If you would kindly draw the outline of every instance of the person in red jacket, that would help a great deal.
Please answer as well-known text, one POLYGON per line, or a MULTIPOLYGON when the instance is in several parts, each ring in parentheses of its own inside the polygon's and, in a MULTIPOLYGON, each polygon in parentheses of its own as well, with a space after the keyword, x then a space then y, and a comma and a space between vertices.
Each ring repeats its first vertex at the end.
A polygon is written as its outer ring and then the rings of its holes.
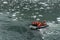
POLYGON ((35 21, 37 22, 32 22, 33 27, 34 26, 38 26, 36 27, 41 28, 43 26, 47 25, 45 20, 42 22, 35 21))

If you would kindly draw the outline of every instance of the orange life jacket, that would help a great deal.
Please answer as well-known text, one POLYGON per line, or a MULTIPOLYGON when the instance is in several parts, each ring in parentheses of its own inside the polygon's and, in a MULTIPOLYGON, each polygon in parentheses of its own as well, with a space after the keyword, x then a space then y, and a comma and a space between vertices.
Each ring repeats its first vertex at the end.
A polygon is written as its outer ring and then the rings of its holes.
POLYGON ((46 22, 32 22, 32 25, 36 25, 38 27, 45 26, 46 24, 46 22))

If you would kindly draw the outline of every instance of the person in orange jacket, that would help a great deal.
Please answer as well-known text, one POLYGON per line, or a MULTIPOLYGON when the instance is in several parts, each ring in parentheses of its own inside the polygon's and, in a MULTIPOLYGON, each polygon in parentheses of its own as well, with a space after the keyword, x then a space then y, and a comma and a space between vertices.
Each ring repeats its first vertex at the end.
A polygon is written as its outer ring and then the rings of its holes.
POLYGON ((32 22, 33 27, 34 26, 37 26, 38 28, 42 28, 41 27, 46 25, 46 21, 45 20, 42 22, 37 22, 39 21, 35 22, 32 22))

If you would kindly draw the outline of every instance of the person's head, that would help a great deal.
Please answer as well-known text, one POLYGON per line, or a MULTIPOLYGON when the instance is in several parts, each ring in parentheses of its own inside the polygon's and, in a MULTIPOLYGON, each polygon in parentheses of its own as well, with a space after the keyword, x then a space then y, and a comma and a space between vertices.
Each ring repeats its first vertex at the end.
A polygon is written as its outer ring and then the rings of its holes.
POLYGON ((43 23, 46 23, 46 20, 44 20, 43 23))

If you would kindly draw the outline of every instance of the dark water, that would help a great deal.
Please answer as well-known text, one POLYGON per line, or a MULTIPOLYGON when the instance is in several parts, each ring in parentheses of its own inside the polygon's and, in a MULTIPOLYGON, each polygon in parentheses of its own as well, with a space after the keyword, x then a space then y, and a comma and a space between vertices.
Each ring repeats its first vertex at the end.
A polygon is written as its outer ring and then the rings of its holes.
POLYGON ((58 6, 54 5, 55 6, 51 7, 50 6, 48 3, 46 7, 45 4, 39 4, 39 2, 33 3, 34 2, 30 3, 29 1, 25 2, 27 1, 13 0, 8 0, 10 1, 2 0, 4 1, 1 0, 0 3, 0 40, 60 40, 59 36, 60 38, 60 23, 59 25, 60 21, 60 14, 59 10, 60 10, 58 6), (48 25, 49 25, 49 27, 42 29, 38 30, 40 31, 36 30, 33 30, 29 29, 29 23, 30 25, 32 21, 39 21, 37 20, 41 21, 46 20, 48 25))

